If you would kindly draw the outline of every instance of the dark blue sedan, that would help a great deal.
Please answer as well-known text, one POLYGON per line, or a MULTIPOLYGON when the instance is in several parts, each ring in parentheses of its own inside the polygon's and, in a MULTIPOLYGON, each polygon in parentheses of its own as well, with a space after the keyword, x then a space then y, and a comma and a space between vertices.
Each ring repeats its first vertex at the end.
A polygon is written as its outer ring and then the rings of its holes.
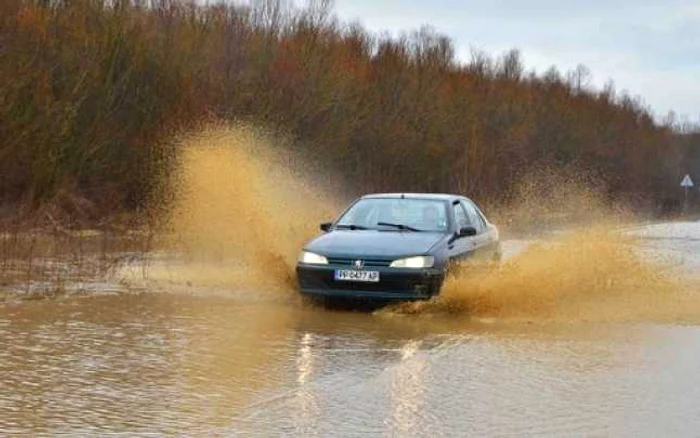
POLYGON ((296 269, 300 292, 305 295, 319 297, 368 298, 387 300, 425 299, 438 294, 448 269, 454 262, 477 256, 496 260, 500 259, 500 246, 498 228, 491 223, 471 200, 463 196, 440 194, 373 194, 357 199, 335 222, 320 224, 324 234, 307 243, 300 255, 296 269))

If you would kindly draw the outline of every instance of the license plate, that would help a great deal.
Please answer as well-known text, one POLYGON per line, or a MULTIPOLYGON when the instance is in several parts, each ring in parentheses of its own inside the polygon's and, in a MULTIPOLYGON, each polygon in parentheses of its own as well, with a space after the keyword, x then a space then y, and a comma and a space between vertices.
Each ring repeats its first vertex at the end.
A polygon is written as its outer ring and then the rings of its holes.
POLYGON ((335 281, 346 281, 369 282, 379 282, 379 271, 368 271, 346 270, 335 270, 335 281))

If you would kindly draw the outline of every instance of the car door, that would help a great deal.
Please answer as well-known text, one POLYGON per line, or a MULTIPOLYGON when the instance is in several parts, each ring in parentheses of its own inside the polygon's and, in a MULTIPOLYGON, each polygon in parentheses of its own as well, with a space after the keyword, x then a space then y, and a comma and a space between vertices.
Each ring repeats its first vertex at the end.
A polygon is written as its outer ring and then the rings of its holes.
MULTIPOLYGON (((451 261, 463 261, 469 258, 473 255, 476 246, 475 241, 475 236, 470 236, 468 237, 454 238, 448 247, 451 261)), ((458 232, 461 228, 466 227, 473 226, 468 215, 466 210, 461 202, 456 201, 452 203, 453 222, 455 225, 455 232, 458 232)))
POLYGON ((494 242, 488 226, 483 216, 472 202, 467 200, 460 201, 463 205, 470 223, 475 228, 477 232, 473 239, 474 243, 474 254, 480 257, 487 258, 491 258, 492 254, 494 251, 494 242))

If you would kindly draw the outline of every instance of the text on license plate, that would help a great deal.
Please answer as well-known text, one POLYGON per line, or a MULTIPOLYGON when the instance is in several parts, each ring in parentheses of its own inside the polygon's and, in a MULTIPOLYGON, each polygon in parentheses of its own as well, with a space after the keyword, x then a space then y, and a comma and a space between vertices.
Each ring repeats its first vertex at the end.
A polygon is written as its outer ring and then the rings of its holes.
POLYGON ((335 280, 340 281, 347 281, 370 282, 379 282, 379 271, 368 271, 346 270, 335 270, 335 280))

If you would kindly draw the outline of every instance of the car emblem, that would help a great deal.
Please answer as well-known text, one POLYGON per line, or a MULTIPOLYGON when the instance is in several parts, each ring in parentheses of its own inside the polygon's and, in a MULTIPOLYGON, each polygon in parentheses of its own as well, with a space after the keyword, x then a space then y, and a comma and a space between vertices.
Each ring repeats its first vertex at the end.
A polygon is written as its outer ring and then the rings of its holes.
POLYGON ((362 260, 355 260, 354 263, 354 267, 358 269, 362 269, 364 266, 365 262, 362 260))

